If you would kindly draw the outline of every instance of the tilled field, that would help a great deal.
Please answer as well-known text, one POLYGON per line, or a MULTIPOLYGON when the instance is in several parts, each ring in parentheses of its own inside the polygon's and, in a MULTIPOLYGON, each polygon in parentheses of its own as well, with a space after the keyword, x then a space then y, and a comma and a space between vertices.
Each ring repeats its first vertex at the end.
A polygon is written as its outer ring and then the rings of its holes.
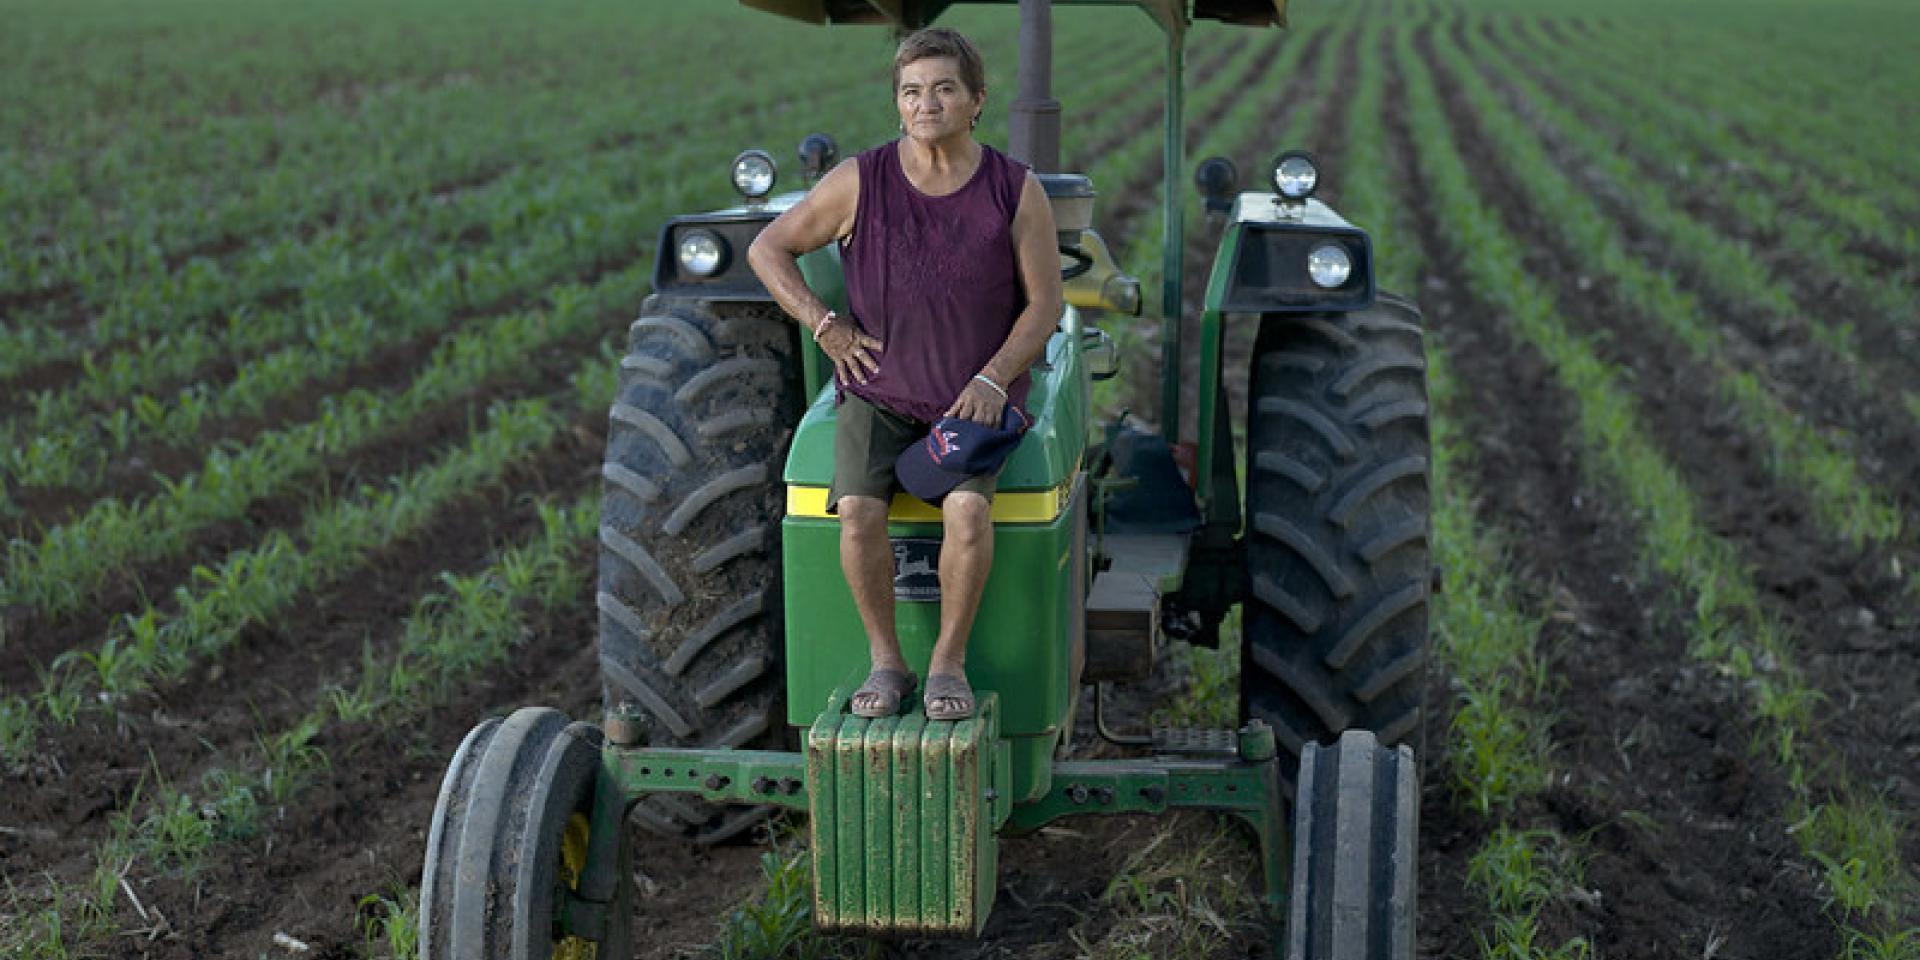
MULTIPOLYGON (((885 33, 793 26, 730 4, 322 5, 273 13, 220 1, 124 8, 96 2, 6 11, 0 280, 0 769, 11 800, 0 816, 0 950, 23 956, 212 957, 386 955, 411 912, 431 805, 449 753, 478 718, 538 702, 590 719, 600 710, 592 571, 606 415, 625 327, 645 295, 660 221, 727 202, 725 163, 743 146, 782 147, 823 128, 850 151, 890 135, 885 33)), ((1374 236, 1381 284, 1422 304, 1433 388, 1436 593, 1421 878, 1422 956, 1920 957, 1920 491, 1919 176, 1911 10, 1842 5, 1687 8, 1301 1, 1289 32, 1196 26, 1186 55, 1189 156, 1228 155, 1249 177, 1283 146, 1313 149, 1326 171, 1322 196, 1374 236)), ((984 942, 886 944, 888 955, 1223 956, 1265 952, 1247 916, 1245 839, 1215 821, 1073 823, 1003 849, 1003 888, 984 942)), ((1136 12, 1061 9, 1057 44, 1068 161, 1101 188, 1099 227, 1149 291, 1159 290, 1160 64, 1152 30, 1136 12)), ((701 850, 636 834, 644 956, 683 957, 718 939, 732 907, 762 896, 765 840, 701 850)), ((1117 331, 1132 357, 1115 409, 1156 410, 1155 318, 1117 331)), ((1013 89, 1014 17, 990 6, 952 17, 986 49, 994 91, 1013 89)), ((1234 696, 1171 667, 1122 711, 1203 709, 1234 696)), ((1192 199, 1185 266, 1190 314, 1208 271, 1212 230, 1192 199)), ((1227 376, 1241 414, 1254 319, 1232 327, 1227 376)), ((1004 144, 1004 96, 995 94, 982 135, 1004 144)))

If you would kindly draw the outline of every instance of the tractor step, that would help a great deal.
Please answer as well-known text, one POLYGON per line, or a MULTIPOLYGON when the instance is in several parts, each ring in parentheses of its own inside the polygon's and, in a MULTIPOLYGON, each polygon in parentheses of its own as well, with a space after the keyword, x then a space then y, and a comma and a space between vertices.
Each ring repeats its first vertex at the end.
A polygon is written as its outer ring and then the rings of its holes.
POLYGON ((1154 753, 1164 755, 1237 757, 1239 750, 1239 741, 1237 733, 1230 729, 1192 728, 1155 728, 1151 732, 1154 753))

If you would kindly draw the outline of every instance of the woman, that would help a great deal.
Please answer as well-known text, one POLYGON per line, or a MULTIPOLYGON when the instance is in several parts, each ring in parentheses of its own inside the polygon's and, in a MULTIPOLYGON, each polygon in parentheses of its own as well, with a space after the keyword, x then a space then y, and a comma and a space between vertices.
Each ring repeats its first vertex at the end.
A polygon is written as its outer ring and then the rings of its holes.
MULTIPOLYGON (((903 136, 836 166, 804 199, 763 229, 748 253, 751 266, 781 306, 810 332, 834 366, 840 404, 829 509, 841 518, 841 564, 867 634, 872 670, 849 704, 858 716, 890 716, 919 682, 901 656, 893 609, 893 556, 886 529, 888 505, 898 485, 893 463, 903 450, 926 437, 932 422, 945 415, 995 427, 1025 400, 1029 368, 1043 350, 1061 310, 1060 263, 1052 213, 1039 182, 1025 167, 972 138, 986 100, 983 63, 973 45, 955 30, 929 27, 904 39, 894 57, 894 90, 903 136), (805 284, 795 258, 831 242, 841 243, 851 317, 833 314, 805 284)), ((992 560, 991 500, 995 475, 967 479, 942 500, 944 536, 939 563, 942 603, 939 633, 929 666, 923 703, 932 720, 971 717, 976 703, 964 669, 967 640, 992 560)))

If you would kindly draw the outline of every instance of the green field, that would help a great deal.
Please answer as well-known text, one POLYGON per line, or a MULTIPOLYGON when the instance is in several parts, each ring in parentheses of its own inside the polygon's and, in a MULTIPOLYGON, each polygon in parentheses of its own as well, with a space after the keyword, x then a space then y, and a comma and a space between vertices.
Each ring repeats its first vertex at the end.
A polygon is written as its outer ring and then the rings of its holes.
MULTIPOLYGON (((850 153, 894 134, 886 30, 808 28, 717 0, 0 2, 0 783, 0 956, 286 956, 279 933, 330 957, 405 953, 427 821, 446 757, 479 717, 538 702, 593 720, 600 709, 593 585, 602 450, 623 335, 648 290, 659 227, 668 216, 732 203, 727 164, 742 147, 766 147, 795 186, 794 144, 818 129, 850 153)), ((1196 25, 1187 46, 1188 165, 1216 153, 1253 172, 1287 146, 1320 156, 1327 200, 1373 236, 1381 282, 1423 306, 1434 405, 1437 561, 1421 877, 1422 956, 1920 958, 1920 171, 1920 6, 1865 0, 1578 4, 1566 0, 1295 0, 1290 31, 1196 25)), ((1096 826, 1014 844, 992 951, 1024 957, 1241 956, 1253 945, 1250 844, 1223 822, 1096 826)), ((1055 56, 1067 166, 1095 179, 1098 227, 1147 290, 1159 289, 1162 65, 1156 32, 1138 12, 1062 7, 1055 56)), ((724 940, 749 956, 754 923, 796 955, 860 950, 795 935, 794 841, 700 852, 641 839, 650 958, 724 940)), ((990 98, 981 138, 1003 146, 1016 57, 1013 7, 989 4, 950 15, 986 52, 990 98)), ((1233 711, 1234 658, 1180 649, 1199 674, 1154 708, 1189 720, 1233 711)), ((1154 409, 1158 316, 1110 320, 1136 375, 1107 402, 1154 409)), ((1211 232, 1195 194, 1185 197, 1189 291, 1205 277, 1211 232)))

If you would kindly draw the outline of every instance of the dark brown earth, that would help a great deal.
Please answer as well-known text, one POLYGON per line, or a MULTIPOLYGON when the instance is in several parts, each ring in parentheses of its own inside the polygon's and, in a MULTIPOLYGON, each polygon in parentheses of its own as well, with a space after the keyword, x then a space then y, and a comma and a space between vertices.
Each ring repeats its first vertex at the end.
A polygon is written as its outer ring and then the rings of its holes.
MULTIPOLYGON (((176 558, 150 565, 117 580, 92 607, 48 623, 21 609, 10 613, 5 624, 11 655, 0 666, 0 687, 19 690, 34 680, 34 670, 64 650, 96 641, 124 610, 137 609, 140 597, 164 598, 187 579, 196 565, 216 563, 231 550, 243 548, 270 530, 294 531, 318 491, 349 489, 359 483, 402 474, 437 458, 449 443, 460 443, 467 427, 483 417, 489 403, 531 385, 558 383, 598 346, 595 338, 574 338, 557 343, 510 376, 483 383, 399 431, 357 452, 353 458, 336 460, 289 493, 254 503, 243 518, 213 526, 194 537, 191 549, 176 558)), ((419 337, 420 343, 382 354, 282 406, 306 408, 335 389, 371 383, 405 383, 410 369, 429 355, 447 332, 419 337), (397 363, 392 353, 404 354, 413 363, 397 363)), ((236 428, 245 436, 303 421, 314 411, 285 409, 236 428)), ((186 450, 171 450, 156 458, 177 467, 181 474, 192 467, 186 450)), ((501 306, 514 310, 534 303, 535 296, 523 296, 501 306)), ((143 488, 156 486, 157 475, 148 474, 128 486, 143 488)), ((86 501, 76 495, 72 507, 82 509, 86 501)), ((462 320, 476 320, 484 315, 470 311, 462 320)))
MULTIPOLYGON (((1471 292, 1418 173, 1398 69, 1389 74, 1390 157, 1429 262, 1416 294, 1461 383, 1456 429, 1471 436, 1475 515, 1509 537, 1515 575, 1548 620, 1539 644, 1557 681, 1542 708, 1553 715, 1554 784, 1511 816, 1580 840, 1588 856, 1578 895, 1555 901, 1541 919, 1546 944, 1583 936, 1605 957, 1830 958, 1839 951, 1816 874, 1788 834, 1789 789, 1753 743, 1744 690, 1687 652, 1680 594, 1637 559, 1637 519, 1615 495, 1590 483, 1572 446, 1577 411, 1547 363, 1471 292)), ((43 873, 77 886, 91 873, 93 846, 153 768, 184 787, 212 765, 250 755, 255 733, 280 729, 306 711, 319 687, 352 674, 364 643, 383 645, 442 571, 471 572, 536 528, 535 499, 568 502, 595 489, 605 421, 591 414, 493 488, 473 491, 427 530, 381 553, 351 578, 310 598, 282 622, 248 631, 215 667, 47 736, 34 764, 0 774, 11 800, 0 824, 0 873, 29 890, 43 873)), ((1800 495, 1769 480, 1761 450, 1706 389, 1707 376, 1646 325, 1613 322, 1624 310, 1582 270, 1578 252, 1557 248, 1482 137, 1462 135, 1479 188, 1513 233, 1537 241, 1527 269, 1555 292, 1568 324, 1610 334, 1597 345, 1631 374, 1653 440, 1701 495, 1706 521, 1741 551, 1774 614, 1794 629, 1809 682, 1828 694, 1818 732, 1841 767, 1907 812, 1920 810, 1917 609, 1883 553, 1852 551, 1818 525, 1800 495)), ((475 720, 541 702, 587 719, 599 712, 593 610, 584 575, 578 600, 552 615, 533 614, 525 644, 508 664, 400 725, 332 724, 317 742, 331 762, 251 840, 218 846, 193 877, 139 863, 127 879, 149 920, 121 898, 117 920, 146 932, 103 942, 104 956, 170 958, 270 955, 278 931, 312 944, 311 957, 360 957, 366 952, 353 922, 363 897, 418 886, 426 823, 448 753, 475 720)), ((1159 822, 1086 820, 1004 845, 999 905, 980 943, 886 943, 883 957, 1075 956, 1063 932, 1112 920, 1103 888, 1159 822)), ((642 957, 679 957, 711 939, 727 908, 758 891, 760 844, 703 849, 635 834, 642 957)), ((0 690, 23 689, 52 654, 91 640, 118 614, 186 579, 191 566, 299 521, 304 495, 262 503, 244 520, 206 533, 188 558, 138 570, 97 609, 53 625, 15 619, 0 667, 0 690)), ((1461 878, 1488 830, 1430 766, 1422 813, 1422 956, 1477 956, 1487 908, 1461 878)), ((313 482, 317 490, 375 481, 418 465, 458 438, 488 395, 554 381, 598 343, 559 345, 512 384, 489 384, 313 482)), ((1843 370, 1797 363, 1779 377, 1785 397, 1861 400, 1825 415, 1888 450, 1883 477, 1920 468, 1887 406, 1857 395, 1843 370)), ((1328 199, 1337 202, 1347 117, 1338 100, 1296 83, 1260 89, 1273 124, 1244 138, 1262 156, 1284 145, 1254 142, 1300 111, 1310 111, 1308 147, 1330 160, 1328 199)), ((1333 89, 1352 89, 1357 57, 1383 55, 1321 30, 1306 34, 1301 76, 1329 57, 1333 89)), ((1101 212, 1111 239, 1122 244, 1150 214, 1158 159, 1101 212)), ((1706 306, 1762 360, 1805 344, 1710 301, 1706 306)), ((357 385, 399 384, 429 344, 408 344, 355 372, 357 385)), ((1183 682, 1167 671, 1122 698, 1121 712, 1134 720, 1183 682)), ((305 416, 331 382, 264 418, 220 433, 239 437, 305 416)), ((1185 287, 1193 303, 1208 267, 1207 237, 1189 237, 1185 287)), ((1243 410, 1246 334, 1228 342, 1232 410, 1243 410)), ((1666 260, 1620 203, 1607 208, 1650 263, 1666 260)), ((1220 956, 1263 955, 1256 930, 1236 926, 1220 956)), ((1469 132, 1477 121, 1453 84, 1440 84, 1452 123, 1469 132)), ((1158 377, 1143 363, 1135 410, 1158 411, 1158 377)), ((1777 263, 1796 289, 1818 289, 1811 266, 1783 256, 1777 263)), ((1237 47, 1223 45, 1194 57, 1196 74, 1219 70, 1237 47)), ((1157 136, 1158 106, 1129 119, 1124 135, 1157 136)), ((1222 116, 1219 104, 1193 106, 1190 137, 1222 116)), ((1426 742, 1445 742, 1448 709, 1430 715, 1426 742)), ((224 238, 198 255, 233 256, 247 239, 224 238)), ((1454 692, 1436 675, 1429 701, 1447 705, 1454 692)), ((1076 741, 1094 754, 1084 702, 1076 741)), ((126 478, 113 492, 138 495, 151 481, 126 478)), ((1217 830, 1198 816, 1183 824, 1188 837, 1217 830)), ((1185 344, 1185 361, 1197 371, 1197 338, 1185 344)), ((1254 864, 1244 839, 1234 871, 1254 864)), ((1257 62, 1239 86, 1260 87, 1257 62)), ((1724 213, 1693 211, 1724 229, 1724 213)), ((1421 50, 1444 39, 1427 27, 1421 50)))
MULTIPOLYGON (((1792 843, 1780 836, 1771 850, 1723 841, 1748 803, 1762 815, 1786 796, 1778 782, 1756 792, 1747 773, 1745 731, 1718 725, 1731 697, 1726 684, 1688 658, 1672 612, 1650 609, 1664 591, 1614 572, 1636 569, 1630 519, 1586 485, 1562 439, 1574 432, 1575 407, 1542 359, 1502 330, 1495 311, 1471 299, 1457 261, 1444 256, 1431 264, 1419 290, 1422 307, 1456 369, 1469 408, 1455 415, 1472 435, 1476 458, 1469 479, 1481 496, 1476 512, 1514 537, 1521 582, 1540 585, 1534 601, 1550 605, 1549 631, 1536 642, 1550 654, 1558 696, 1540 707, 1559 717, 1552 731, 1566 777, 1515 819, 1588 839, 1592 852, 1585 882, 1601 896, 1587 911, 1556 903, 1541 920, 1544 945, 1583 935, 1604 955, 1699 957, 1708 931, 1685 918, 1723 916, 1744 935, 1765 926, 1766 936, 1741 942, 1730 956, 1768 956, 1758 945, 1805 944, 1773 956, 1830 956, 1831 928, 1815 909, 1802 871, 1782 889, 1773 879, 1792 843), (1648 833, 1618 818, 1630 809, 1650 816, 1657 829, 1648 833), (1728 777, 1700 779, 1717 757, 1731 764, 1728 777), (1769 896, 1751 893, 1745 908, 1737 891, 1756 879, 1769 896), (1699 820, 1726 824, 1725 830, 1701 830, 1699 820), (1631 755, 1617 745, 1634 735, 1631 755)), ((1486 837, 1486 821, 1458 809, 1449 793, 1430 784, 1422 814, 1424 876, 1461 876, 1486 837)), ((1423 888, 1422 947, 1436 955, 1472 955, 1485 908, 1473 890, 1437 882, 1423 888)), ((1447 250, 1430 205, 1414 206, 1423 249, 1447 250)), ((1409 158, 1413 145, 1403 124, 1393 123, 1394 154, 1409 158)), ((1390 103, 1404 102, 1398 71, 1390 79, 1390 103)), ((1442 716, 1434 716, 1427 736, 1445 738, 1442 716)), ((1432 703, 1452 697, 1440 679, 1432 703)), ((1406 170, 1414 196, 1422 194, 1416 173, 1406 170)))
MULTIPOLYGON (((1510 535, 1521 577, 1551 615, 1541 647, 1549 652, 1556 693, 1549 704, 1559 779, 1518 822, 1551 826, 1590 845, 1586 884, 1600 895, 1583 908, 1559 901, 1543 916, 1544 943, 1585 936, 1602 955, 1826 957, 1838 949, 1814 874, 1787 834, 1791 794, 1779 775, 1755 752, 1741 691, 1687 654, 1682 626, 1690 615, 1636 557, 1634 516, 1586 481, 1566 441, 1576 434, 1575 407, 1538 353, 1513 339, 1496 311, 1472 298, 1457 260, 1440 255, 1424 277, 1419 297, 1463 385, 1457 426, 1471 433, 1476 513, 1510 535)), ((1713 529, 1742 546, 1778 613, 1828 651, 1846 648, 1805 612, 1870 602, 1896 623, 1907 602, 1877 568, 1820 536, 1794 494, 1770 487, 1756 454, 1725 416, 1699 417, 1720 407, 1701 391, 1704 379, 1642 325, 1604 322, 1628 314, 1582 274, 1578 253, 1555 247, 1474 128, 1468 105, 1441 71, 1438 85, 1478 185, 1514 234, 1536 242, 1527 271, 1558 290, 1563 316, 1580 328, 1609 331, 1599 345, 1607 357, 1630 368, 1652 434, 1703 497, 1713 529)), ((1481 822, 1450 809, 1447 796, 1431 789, 1422 816, 1430 875, 1458 876, 1481 839, 1481 822)), ((1442 955, 1473 953, 1476 907, 1459 888, 1439 883, 1425 888, 1423 943, 1442 955)), ((1830 711, 1822 732, 1876 778, 1898 769, 1903 751, 1877 734, 1839 729, 1830 711)), ((1424 248, 1437 257, 1449 247, 1417 172, 1402 169, 1424 248)), ((1822 668, 1828 658, 1818 652, 1805 664, 1822 690, 1856 690, 1854 675, 1822 668)), ((1389 110, 1399 157, 1416 150, 1398 108, 1389 110)), ((1903 627, 1889 624, 1885 641, 1856 641, 1885 653, 1903 627)), ((1884 702, 1877 723, 1896 722, 1902 702, 1884 702)), ((1417 40, 1431 70, 1433 33, 1426 27, 1417 40)), ((1403 81, 1395 71, 1393 103, 1404 103, 1403 81)))
MULTIPOLYGON (((1820 711, 1850 767, 1865 783, 1892 787, 1898 807, 1920 810, 1920 783, 1910 778, 1911 760, 1899 735, 1901 713, 1920 697, 1920 652, 1900 640, 1920 625, 1920 614, 1899 575, 1898 549, 1854 549, 1823 526, 1801 494, 1771 479, 1759 439, 1709 388, 1713 375, 1683 358, 1684 350, 1648 324, 1616 322, 1636 312, 1616 299, 1609 283, 1585 273, 1581 252, 1563 247, 1487 147, 1487 138, 1473 133, 1477 121, 1456 86, 1443 82, 1447 109, 1483 193, 1498 207, 1511 234, 1535 241, 1527 260, 1528 272, 1557 286, 1563 318, 1593 338, 1600 355, 1631 372, 1649 434, 1699 495, 1707 527, 1739 546, 1773 612, 1802 639, 1800 650, 1819 690, 1846 694, 1846 708, 1820 711)), ((1847 374, 1834 370, 1834 381, 1798 395, 1845 396, 1847 374)), ((1911 434, 1888 425, 1863 439, 1895 445, 1911 434)), ((1724 328, 1740 329, 1736 311, 1716 316, 1724 328)), ((1420 35, 1424 53, 1432 34, 1420 35)), ((1437 76, 1447 75, 1429 55, 1437 76)))

